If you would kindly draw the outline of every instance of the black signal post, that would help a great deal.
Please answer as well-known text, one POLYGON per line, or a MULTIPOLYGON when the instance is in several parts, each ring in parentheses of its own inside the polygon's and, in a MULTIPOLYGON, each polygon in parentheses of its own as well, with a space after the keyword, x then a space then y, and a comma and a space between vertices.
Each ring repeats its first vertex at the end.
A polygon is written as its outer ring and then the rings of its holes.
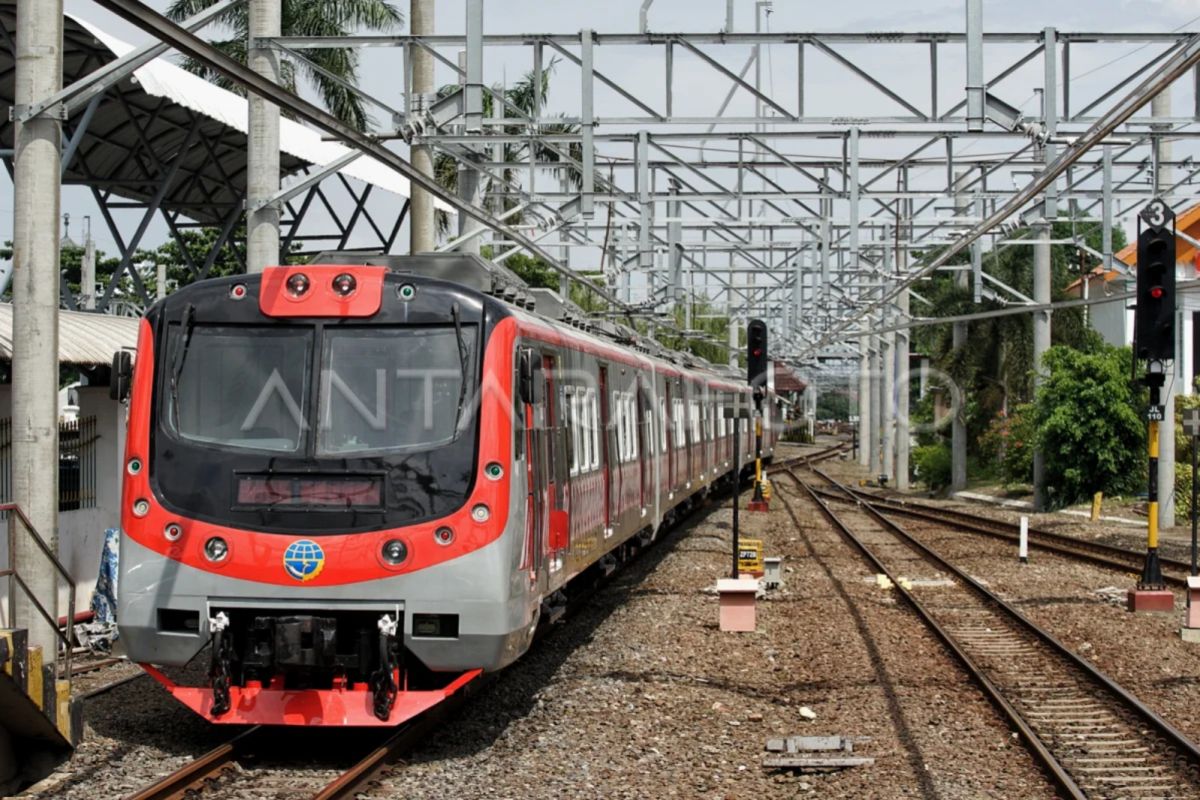
POLYGON ((1137 273, 1135 319, 1135 353, 1138 358, 1146 361, 1147 367, 1143 382, 1149 388, 1148 427, 1148 546, 1143 570, 1136 592, 1162 592, 1165 588, 1158 555, 1158 487, 1157 464, 1159 452, 1159 427, 1165 416, 1160 391, 1165 382, 1167 365, 1175 356, 1175 214, 1161 199, 1155 198, 1139 214, 1137 249, 1137 273))
POLYGON ((755 477, 753 495, 748 508, 752 511, 767 511, 767 504, 763 494, 761 453, 762 439, 763 400, 767 389, 769 361, 766 323, 756 319, 749 322, 747 332, 747 347, 748 382, 752 388, 755 404, 755 477))

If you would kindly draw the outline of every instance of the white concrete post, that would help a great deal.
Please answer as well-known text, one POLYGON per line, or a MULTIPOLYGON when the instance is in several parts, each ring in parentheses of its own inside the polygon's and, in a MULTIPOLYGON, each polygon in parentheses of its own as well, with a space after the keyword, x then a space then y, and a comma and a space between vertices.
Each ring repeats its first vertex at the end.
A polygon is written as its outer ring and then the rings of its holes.
MULTIPOLYGON (((413 186, 411 192, 409 218, 410 230, 410 253, 431 252, 436 244, 436 230, 434 218, 434 199, 429 193, 413 186)), ((412 78, 412 94, 409 98, 408 113, 423 113, 434 90, 434 64, 432 55, 420 47, 410 47, 410 59, 412 78)), ((435 31, 434 18, 435 0, 410 0, 410 29, 413 35, 432 35, 435 31)), ((421 145, 412 147, 410 160, 415 169, 426 176, 433 177, 433 159, 431 147, 421 145)))
MULTIPOLYGON (((261 272, 265 266, 278 264, 280 259, 279 208, 272 206, 256 207, 279 190, 280 182, 280 114, 278 106, 251 92, 248 101, 247 178, 247 270, 251 273, 261 272)), ((250 0, 248 8, 249 22, 248 65, 256 73, 276 83, 280 81, 278 52, 268 46, 257 46, 258 38, 281 35, 281 0, 250 0)))
MULTIPOLYGON (((12 499, 20 506, 53 553, 58 551, 58 354, 60 174, 61 123, 51 114, 16 125, 14 144, 13 302, 14 306, 12 376, 12 499)), ((14 101, 18 110, 50 97, 61 89, 63 38, 62 0, 18 0, 17 17, 14 101)), ((57 620, 58 604, 54 569, 24 531, 18 533, 12 558, 22 578, 49 614, 57 620)), ((58 645, 55 633, 21 592, 17 590, 14 614, 16 624, 29 629, 29 645, 41 646, 45 665, 55 663, 58 645)))

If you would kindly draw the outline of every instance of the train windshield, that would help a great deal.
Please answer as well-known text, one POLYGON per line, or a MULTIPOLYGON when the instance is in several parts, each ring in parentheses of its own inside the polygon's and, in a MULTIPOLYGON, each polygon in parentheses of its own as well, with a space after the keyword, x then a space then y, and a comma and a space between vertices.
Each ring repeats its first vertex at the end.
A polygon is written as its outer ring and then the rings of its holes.
POLYGON ((302 448, 308 413, 308 391, 312 359, 313 331, 308 329, 195 326, 171 326, 166 367, 167 388, 166 401, 168 424, 180 438, 201 443, 293 454, 302 448))
POLYGON ((317 455, 335 456, 393 450, 426 449, 452 441, 467 420, 468 402, 471 398, 476 333, 474 324, 454 327, 342 329, 326 331, 323 342, 321 408, 317 440, 317 455))
POLYGON ((476 325, 470 324, 430 327, 363 328, 326 328, 321 334, 310 328, 192 326, 187 320, 171 326, 165 371, 164 404, 167 426, 178 438, 203 444, 284 454, 310 453, 310 436, 314 436, 317 457, 341 458, 360 455, 431 450, 452 441, 471 420, 476 358, 476 325), (320 350, 319 378, 314 398, 314 346, 320 350))

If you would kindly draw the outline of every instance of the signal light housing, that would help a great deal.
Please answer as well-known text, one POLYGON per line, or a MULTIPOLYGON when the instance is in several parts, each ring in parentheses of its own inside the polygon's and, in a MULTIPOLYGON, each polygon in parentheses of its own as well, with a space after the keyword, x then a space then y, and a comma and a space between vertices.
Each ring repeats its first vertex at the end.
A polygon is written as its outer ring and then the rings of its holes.
POLYGON ((1137 358, 1149 360, 1169 360, 1175 357, 1175 329, 1176 307, 1175 284, 1175 237, 1172 224, 1158 227, 1144 226, 1137 237, 1137 284, 1135 314, 1135 350, 1137 358))
POLYGON ((767 383, 768 355, 767 344, 767 327, 765 322, 756 319, 749 322, 747 330, 747 355, 748 381, 751 386, 765 388, 767 383))

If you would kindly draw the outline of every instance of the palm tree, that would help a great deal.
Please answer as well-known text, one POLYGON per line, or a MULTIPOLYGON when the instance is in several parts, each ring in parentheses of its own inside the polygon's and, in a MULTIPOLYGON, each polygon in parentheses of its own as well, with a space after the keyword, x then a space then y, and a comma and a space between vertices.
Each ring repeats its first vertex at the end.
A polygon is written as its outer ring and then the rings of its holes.
MULTIPOLYGON (((384 33, 397 31, 403 23, 403 14, 388 0, 282 0, 281 33, 285 36, 348 36, 360 31, 384 33)), ((309 50, 304 57, 312 61, 284 59, 281 64, 281 83, 287 90, 296 92, 297 73, 314 86, 328 110, 343 121, 361 130, 367 128, 371 122, 360 97, 345 86, 314 68, 313 64, 352 85, 358 83, 358 52, 349 48, 309 50)), ((213 46, 243 64, 247 61, 248 5, 243 3, 221 14, 217 20, 230 32, 229 38, 212 42, 213 46)), ((173 0, 165 13, 173 20, 183 20, 216 3, 219 0, 173 0)), ((183 64, 184 68, 228 90, 244 94, 243 89, 201 63, 189 58, 183 64)))

